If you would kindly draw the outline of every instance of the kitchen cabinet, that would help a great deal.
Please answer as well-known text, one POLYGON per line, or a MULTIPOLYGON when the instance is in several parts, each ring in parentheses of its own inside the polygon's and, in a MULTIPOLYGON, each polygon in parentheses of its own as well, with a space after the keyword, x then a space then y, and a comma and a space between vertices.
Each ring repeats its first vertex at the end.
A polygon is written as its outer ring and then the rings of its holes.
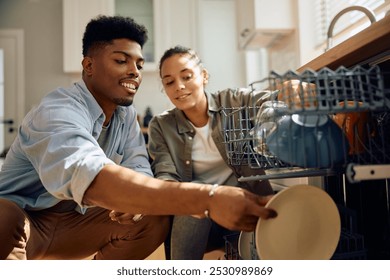
POLYGON ((165 10, 161 8, 162 0, 152 0, 139 2, 134 0, 85 0, 81 1, 75 0, 63 0, 63 68, 65 73, 80 73, 82 69, 81 63, 82 57, 82 39, 85 28, 90 19, 100 14, 109 15, 119 15, 132 17, 138 22, 146 26, 148 30, 149 39, 144 47, 144 52, 145 60, 144 71, 157 71, 156 57, 160 57, 161 49, 160 45, 166 45, 161 42, 165 39, 160 35, 164 33, 163 15, 165 10))
POLYGON ((157 34, 161 34, 163 32, 162 27, 163 29, 164 25, 160 23, 160 17, 163 12, 161 10, 161 0, 145 0, 141 1, 137 0, 115 0, 115 13, 116 15, 132 17, 137 22, 143 25, 147 28, 148 32, 148 40, 143 47, 143 53, 145 60, 144 68, 143 66, 144 71, 157 71, 157 65, 156 61, 159 56, 159 48, 160 39, 157 34))
POLYGON ((82 39, 86 24, 88 23, 90 19, 100 14, 109 15, 114 15, 114 0, 85 0, 81 1, 77 0, 63 0, 63 69, 65 73, 81 73, 82 68, 81 64, 82 58, 82 39))
POLYGON ((287 0, 276 0, 272 1, 260 0, 235 0, 237 20, 238 38, 239 49, 257 49, 263 47, 270 47, 278 40, 290 34, 294 31, 294 16, 293 1, 287 0))

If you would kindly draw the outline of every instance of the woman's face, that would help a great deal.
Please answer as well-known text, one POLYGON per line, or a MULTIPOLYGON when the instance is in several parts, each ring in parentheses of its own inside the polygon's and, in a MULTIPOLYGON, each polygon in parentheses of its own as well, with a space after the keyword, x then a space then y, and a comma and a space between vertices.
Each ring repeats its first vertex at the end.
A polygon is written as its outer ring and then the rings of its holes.
POLYGON ((197 60, 191 58, 191 56, 187 54, 176 54, 166 59, 163 63, 162 62, 160 73, 164 89, 172 103, 179 109, 184 111, 194 109, 201 107, 206 99, 204 92, 204 86, 207 82, 207 71, 199 66, 197 60))

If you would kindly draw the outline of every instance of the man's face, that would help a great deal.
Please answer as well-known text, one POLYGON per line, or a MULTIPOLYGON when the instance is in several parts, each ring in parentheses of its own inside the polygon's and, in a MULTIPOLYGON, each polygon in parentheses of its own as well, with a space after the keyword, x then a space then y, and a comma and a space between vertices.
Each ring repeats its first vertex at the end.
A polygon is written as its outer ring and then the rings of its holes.
POLYGON ((115 110, 116 106, 128 106, 132 104, 135 95, 141 83, 142 79, 141 71, 144 63, 141 47, 137 42, 126 39, 117 39, 111 44, 95 50, 91 52, 90 56, 85 57, 83 61, 83 65, 86 78, 85 78, 87 86, 103 110, 115 110))

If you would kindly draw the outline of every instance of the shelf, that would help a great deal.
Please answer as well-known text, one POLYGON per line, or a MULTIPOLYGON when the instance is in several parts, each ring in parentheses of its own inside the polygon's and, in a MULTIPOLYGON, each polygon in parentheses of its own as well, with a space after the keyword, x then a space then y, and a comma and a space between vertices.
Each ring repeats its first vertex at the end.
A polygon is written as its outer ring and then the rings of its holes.
POLYGON ((266 170, 266 175, 256 175, 238 178, 238 181, 243 182, 254 181, 258 181, 270 179, 294 178, 308 177, 323 176, 330 176, 340 174, 342 173, 332 169, 315 169, 293 168, 279 168, 281 169, 273 168, 275 169, 266 170))

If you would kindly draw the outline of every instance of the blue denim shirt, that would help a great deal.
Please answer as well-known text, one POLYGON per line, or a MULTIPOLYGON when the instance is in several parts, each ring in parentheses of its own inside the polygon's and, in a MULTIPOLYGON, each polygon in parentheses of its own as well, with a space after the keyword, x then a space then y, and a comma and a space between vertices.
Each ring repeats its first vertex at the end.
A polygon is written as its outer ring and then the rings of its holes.
POLYGON ((137 119, 137 114, 134 106, 124 107, 118 106, 110 122, 111 130, 106 151, 102 150, 97 141, 101 132, 105 117, 103 111, 87 88, 84 82, 80 81, 69 88, 59 88, 48 94, 37 107, 32 109, 25 117, 19 129, 15 140, 10 148, 0 172, 0 197, 14 201, 23 208, 30 210, 36 210, 48 208, 63 200, 73 200, 81 207, 80 211, 84 212, 87 206, 82 203, 84 193, 95 177, 106 164, 117 164, 151 176, 152 174, 144 141, 137 119))

